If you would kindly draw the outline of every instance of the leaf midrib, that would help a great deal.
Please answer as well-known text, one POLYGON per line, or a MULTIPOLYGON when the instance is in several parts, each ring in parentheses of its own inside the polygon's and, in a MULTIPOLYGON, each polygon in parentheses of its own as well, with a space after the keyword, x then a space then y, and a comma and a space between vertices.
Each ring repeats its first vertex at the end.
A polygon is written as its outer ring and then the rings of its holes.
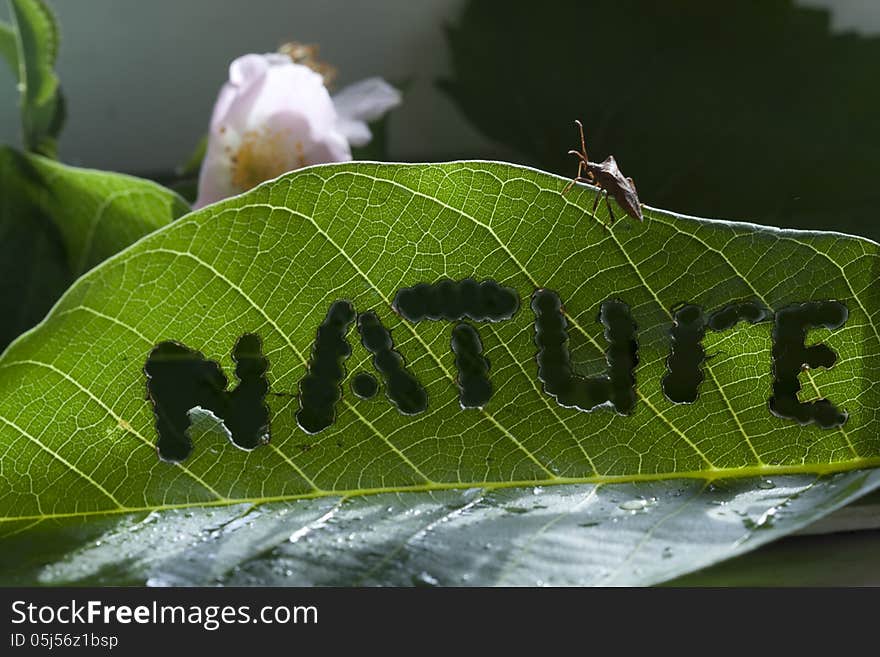
POLYGON ((805 474, 821 476, 856 470, 880 467, 880 456, 834 462, 793 465, 733 467, 682 472, 621 475, 605 475, 582 477, 558 477, 542 480, 447 482, 435 482, 429 485, 394 486, 335 490, 322 490, 315 492, 288 495, 227 498, 217 500, 138 506, 125 506, 117 509, 10 516, 0 517, 0 524, 19 521, 35 521, 70 518, 110 516, 133 513, 250 504, 257 506, 270 503, 338 497, 344 500, 354 498, 384 494, 427 493, 454 490, 483 489, 488 491, 512 488, 524 488, 589 484, 604 485, 664 481, 678 479, 701 480, 708 484, 726 479, 805 474))

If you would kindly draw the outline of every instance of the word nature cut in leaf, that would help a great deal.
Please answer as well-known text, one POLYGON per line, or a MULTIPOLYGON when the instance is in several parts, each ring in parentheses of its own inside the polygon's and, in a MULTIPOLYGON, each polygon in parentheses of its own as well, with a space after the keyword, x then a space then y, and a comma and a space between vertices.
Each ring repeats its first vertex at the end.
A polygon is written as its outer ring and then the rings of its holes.
POLYGON ((433 165, 353 163, 306 168, 186 216, 150 235, 80 278, 36 329, 16 340, 0 359, 0 528, 7 548, 28 556, 3 565, 4 582, 521 584, 654 583, 703 567, 795 530, 879 485, 880 459, 880 257, 876 243, 843 235, 787 231, 685 217, 645 208, 645 223, 621 220, 608 230, 606 216, 590 214, 596 189, 581 185, 563 197, 566 179, 504 163, 462 162, 433 165))

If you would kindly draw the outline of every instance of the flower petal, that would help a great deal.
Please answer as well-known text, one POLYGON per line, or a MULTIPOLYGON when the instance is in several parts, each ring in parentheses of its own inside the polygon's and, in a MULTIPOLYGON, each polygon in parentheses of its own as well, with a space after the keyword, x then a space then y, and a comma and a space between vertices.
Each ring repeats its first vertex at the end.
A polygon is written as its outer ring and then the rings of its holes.
POLYGON ((260 93, 256 101, 250 109, 248 117, 248 129, 255 129, 262 125, 271 117, 280 112, 296 112, 308 118, 311 130, 316 134, 321 134, 331 129, 336 123, 337 115, 333 103, 320 75, 303 65, 288 63, 288 65, 270 67, 266 72, 260 93))
POLYGON ((352 146, 358 147, 366 145, 372 138, 372 134, 367 124, 364 121, 344 119, 340 117, 336 124, 336 128, 339 133, 345 137, 352 146))
POLYGON ((264 75, 270 64, 265 55, 253 54, 247 54, 236 59, 229 65, 229 83, 241 89, 264 75))
POLYGON ((245 129, 243 118, 247 116, 253 103, 260 93, 266 72, 269 68, 269 63, 266 57, 262 55, 250 54, 238 58, 231 63, 229 69, 229 80, 222 88, 214 107, 210 125, 212 130, 216 130, 223 126, 224 130, 229 129, 241 131, 245 129))
POLYGON ((198 193, 196 201, 193 206, 194 210, 236 194, 240 191, 233 186, 231 178, 231 165, 228 157, 222 149, 209 141, 209 146, 201 166, 198 185, 198 193))
POLYGON ((333 102, 337 112, 342 120, 353 120, 369 122, 379 118, 389 110, 401 103, 402 97, 400 92, 379 77, 372 77, 346 87, 333 96, 333 102))

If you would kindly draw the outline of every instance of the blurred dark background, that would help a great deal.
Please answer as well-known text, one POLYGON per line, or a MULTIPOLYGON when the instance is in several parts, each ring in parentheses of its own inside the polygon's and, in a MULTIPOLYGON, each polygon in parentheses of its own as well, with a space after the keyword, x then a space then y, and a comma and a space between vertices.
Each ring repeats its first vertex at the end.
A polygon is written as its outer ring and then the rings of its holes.
MULTIPOLYGON (((390 117, 386 157, 397 160, 428 161, 464 158, 501 158, 571 176, 576 164, 565 152, 576 145, 575 117, 584 121, 591 158, 615 155, 625 173, 635 178, 644 203, 691 214, 795 227, 845 231, 880 239, 875 207, 880 201, 880 3, 862 0, 740 0, 723 4, 698 0, 550 0, 545 2, 474 0, 404 0, 217 3, 209 0, 139 2, 135 0, 84 0, 74 3, 55 2, 63 32, 59 70, 69 101, 70 118, 61 143, 62 160, 162 178, 186 157, 205 129, 216 92, 225 79, 228 62, 243 52, 272 50, 288 39, 321 44, 323 58, 338 67, 340 86, 373 74, 408 83, 405 104, 390 117)), ((14 140, 18 123, 11 79, 0 82, 11 93, 0 109, 3 141, 14 140)))
POLYGON ((564 151, 576 143, 571 118, 582 117, 587 129, 588 149, 599 159, 614 153, 625 172, 636 179, 644 203, 707 217, 744 219, 783 226, 849 231, 880 238, 880 229, 873 220, 880 195, 880 101, 880 39, 831 32, 828 12, 799 6, 787 0, 743 0, 721 4, 696 0, 603 0, 506 3, 504 13, 493 10, 493 3, 471 0, 457 26, 449 30, 454 74, 442 84, 473 124, 498 141, 515 147, 528 160, 549 171, 572 171, 574 167, 564 151))

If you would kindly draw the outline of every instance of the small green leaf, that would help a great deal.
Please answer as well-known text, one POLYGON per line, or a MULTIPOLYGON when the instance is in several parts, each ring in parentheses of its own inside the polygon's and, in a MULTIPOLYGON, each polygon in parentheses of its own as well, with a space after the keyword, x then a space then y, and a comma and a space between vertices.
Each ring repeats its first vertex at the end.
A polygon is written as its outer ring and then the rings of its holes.
POLYGON ((64 121, 64 106, 60 96, 59 83, 54 68, 58 52, 59 34, 55 16, 43 0, 9 0, 17 44, 18 75, 21 94, 22 121, 25 149, 51 157, 56 157, 57 148, 56 142, 64 121))
POLYGON ((0 263, 0 351, 21 333, 35 325, 78 276, 148 233, 165 225, 189 209, 185 202, 172 192, 154 183, 123 175, 71 167, 37 155, 24 155, 5 147, 0 147, 0 243, 4 251, 0 263))
POLYGON ((6 565, 4 581, 134 583, 154 576, 156 582, 498 584, 654 583, 709 565, 799 528, 879 486, 880 458, 880 301, 878 244, 841 234, 792 231, 686 217, 645 207, 643 224, 625 216, 608 229, 606 208, 592 214, 596 190, 581 185, 562 195, 568 180, 526 168, 489 161, 430 165, 352 163, 305 168, 187 216, 141 240, 80 278, 40 324, 0 355, 0 435, 4 487, 0 502, 5 548, 40 561, 6 565), (767 405, 774 387, 774 322, 757 320, 705 331, 700 393, 694 403, 673 403, 664 392, 674 313, 685 302, 710 310, 746 302, 776 312, 807 301, 836 301, 849 311, 843 325, 808 331, 813 355, 837 354, 836 362, 795 373, 803 402, 826 398, 849 414, 842 426, 827 428, 777 417, 767 405), (499 321, 468 320, 480 337, 478 375, 488 375, 492 394, 482 407, 462 408, 467 375, 451 345, 454 322, 405 319, 419 315, 398 291, 445 278, 493 280, 520 300, 518 310, 488 288, 499 321), (630 308, 638 346, 633 412, 619 414, 606 404, 587 413, 569 402, 549 373, 550 337, 564 323, 573 373, 595 377, 630 352, 630 342, 607 343, 627 327, 602 324, 607 300, 630 308), (164 394, 177 383, 161 366, 173 362, 191 365, 201 399, 175 415, 164 394), (173 462, 158 459, 156 402, 163 427, 184 417, 192 447, 173 462), (383 389, 369 400, 351 394, 351 378, 373 372, 383 389), (241 425, 264 431, 267 409, 271 441, 241 449, 241 425), (561 299, 565 313, 535 323, 550 289, 561 299), (333 358, 351 348, 340 385, 321 388, 322 377, 340 370, 333 358), (206 544, 190 553, 171 545, 171 535, 206 544), (301 405, 338 399, 333 409, 304 415, 301 405), (250 359, 240 348, 244 342, 261 351, 250 359), (154 360, 161 352, 185 359, 154 360))

